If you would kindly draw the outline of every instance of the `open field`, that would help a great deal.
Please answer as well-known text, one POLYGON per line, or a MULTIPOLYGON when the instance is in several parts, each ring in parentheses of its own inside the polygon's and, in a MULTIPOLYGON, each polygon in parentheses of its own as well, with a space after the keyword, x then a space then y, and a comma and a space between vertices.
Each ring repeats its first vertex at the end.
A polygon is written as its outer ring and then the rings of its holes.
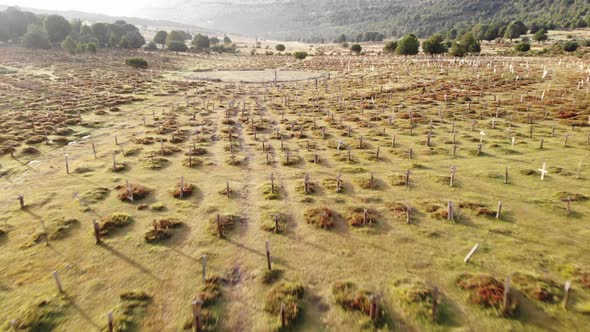
POLYGON ((359 330, 434 331, 580 331, 590 324, 590 171, 587 167, 590 150, 590 61, 575 58, 495 57, 442 58, 380 56, 316 56, 299 62, 288 56, 219 56, 113 52, 71 57, 64 52, 0 49, 0 183, 0 330, 47 331, 107 331, 107 314, 112 311, 116 331, 180 331, 193 329, 191 301, 201 299, 203 331, 355 331, 359 330), (253 83, 197 80, 202 71, 265 70, 272 74, 275 69, 305 76, 321 72, 322 78, 287 82, 253 83), (143 56, 151 66, 146 71, 124 66, 126 57, 143 56), (64 292, 59 292, 52 271, 56 271, 64 292), (478 247, 466 264, 463 260, 476 243, 478 247), (572 282, 565 304, 565 282, 572 282), (281 328, 281 304, 287 327, 281 328), (101 241, 96 243, 93 219, 101 241), (271 272, 266 249, 270 249, 271 272))

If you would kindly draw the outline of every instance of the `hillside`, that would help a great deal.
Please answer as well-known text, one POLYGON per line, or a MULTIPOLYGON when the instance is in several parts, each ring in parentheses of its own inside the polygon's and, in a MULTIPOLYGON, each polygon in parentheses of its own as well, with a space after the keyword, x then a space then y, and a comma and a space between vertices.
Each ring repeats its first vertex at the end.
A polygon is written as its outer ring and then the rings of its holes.
POLYGON ((399 36, 411 31, 422 36, 463 24, 470 25, 480 21, 493 22, 520 19, 526 22, 552 23, 562 27, 570 27, 587 14, 590 2, 586 0, 519 0, 515 1, 501 0, 419 0, 415 1, 387 0, 280 0, 276 1, 262 0, 234 0, 196 3, 192 1, 184 0, 168 1, 158 0, 154 6, 140 11, 141 16, 162 18, 216 28, 221 30, 259 36, 267 38, 319 40, 321 38, 331 39, 342 33, 352 36, 364 31, 378 31, 390 36, 399 36))
MULTIPOLYGON (((121 16, 113 16, 95 13, 91 13, 80 11, 69 10, 69 11, 52 10, 32 8, 23 7, 19 7, 21 10, 28 11, 38 14, 54 14, 63 16, 69 19, 79 19, 84 21, 88 21, 93 23, 98 22, 114 22, 118 20, 123 20, 131 24, 139 26, 152 27, 172 28, 175 29, 189 30, 195 32, 211 33, 213 29, 208 29, 191 24, 176 22, 159 18, 150 19, 146 18, 121 16)), ((0 10, 4 10, 10 6, 0 4, 0 10)))

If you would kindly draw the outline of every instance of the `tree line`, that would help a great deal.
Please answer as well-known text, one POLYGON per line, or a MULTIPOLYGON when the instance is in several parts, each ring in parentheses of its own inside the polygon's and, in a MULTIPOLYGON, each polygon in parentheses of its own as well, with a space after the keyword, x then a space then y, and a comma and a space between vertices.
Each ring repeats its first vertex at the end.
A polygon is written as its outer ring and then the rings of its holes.
POLYGON ((174 52, 188 52, 189 50, 195 52, 203 52, 234 53, 237 47, 228 36, 224 36, 221 40, 216 36, 211 37, 198 33, 194 37, 189 33, 182 31, 173 30, 169 32, 161 30, 157 32, 153 39, 146 47, 147 50, 157 50, 159 45, 162 50, 167 49, 174 52), (189 48, 185 42, 190 41, 191 48, 189 48))

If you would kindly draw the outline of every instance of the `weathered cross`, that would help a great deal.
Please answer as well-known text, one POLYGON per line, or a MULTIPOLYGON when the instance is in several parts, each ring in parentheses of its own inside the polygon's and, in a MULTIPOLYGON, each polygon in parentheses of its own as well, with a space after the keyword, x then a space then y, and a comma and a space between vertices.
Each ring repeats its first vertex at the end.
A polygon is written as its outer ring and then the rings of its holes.
POLYGON ((544 180, 544 177, 547 172, 548 174, 548 171, 546 169, 546 163, 544 162, 542 166, 542 168, 538 169, 541 173, 541 180, 544 180))

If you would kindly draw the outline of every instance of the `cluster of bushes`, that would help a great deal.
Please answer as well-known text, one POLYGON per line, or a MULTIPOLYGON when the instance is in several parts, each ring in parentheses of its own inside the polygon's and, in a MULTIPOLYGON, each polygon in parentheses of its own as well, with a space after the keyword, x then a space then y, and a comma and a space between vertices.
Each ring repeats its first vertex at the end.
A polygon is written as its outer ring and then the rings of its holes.
POLYGON ((18 43, 27 48, 38 49, 48 49, 54 47, 61 47, 73 53, 88 51, 95 52, 97 48, 140 48, 145 44, 145 40, 137 27, 122 20, 117 21, 112 24, 106 23, 97 23, 90 25, 83 24, 81 20, 70 21, 59 15, 36 15, 31 12, 21 11, 13 6, 0 13, 0 41, 18 43))
POLYGON ((237 47, 228 36, 224 36, 223 41, 216 37, 210 37, 201 34, 197 34, 193 37, 190 33, 182 31, 173 30, 169 32, 163 31, 158 31, 151 42, 144 49, 152 51, 158 49, 158 44, 160 44, 162 49, 166 48, 170 51, 177 52, 189 52, 187 51, 202 52, 235 53, 237 48, 237 47), (191 41, 191 48, 187 45, 186 41, 191 41))
MULTIPOLYGON (((460 40, 448 41, 440 34, 435 34, 426 39, 422 44, 423 53, 432 55, 448 53, 452 55, 461 57, 469 53, 477 53, 481 52, 481 46, 478 40, 474 37, 473 33, 469 32, 461 36, 460 40)), ((415 34, 409 34, 398 41, 388 41, 385 45, 383 51, 391 54, 395 53, 401 55, 415 55, 419 53, 420 46, 420 42, 415 34)))

